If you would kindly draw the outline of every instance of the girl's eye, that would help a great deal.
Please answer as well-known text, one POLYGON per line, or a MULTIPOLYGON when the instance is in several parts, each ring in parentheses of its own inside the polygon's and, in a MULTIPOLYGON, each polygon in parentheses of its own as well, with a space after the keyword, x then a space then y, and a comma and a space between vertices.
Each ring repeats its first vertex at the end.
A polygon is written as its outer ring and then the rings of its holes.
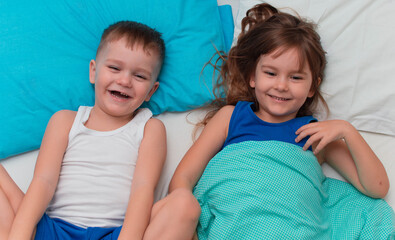
POLYGON ((272 72, 266 71, 264 73, 270 76, 275 76, 276 74, 272 72))
POLYGON ((301 80, 304 78, 300 76, 294 76, 296 75, 290 77, 295 80, 301 80))

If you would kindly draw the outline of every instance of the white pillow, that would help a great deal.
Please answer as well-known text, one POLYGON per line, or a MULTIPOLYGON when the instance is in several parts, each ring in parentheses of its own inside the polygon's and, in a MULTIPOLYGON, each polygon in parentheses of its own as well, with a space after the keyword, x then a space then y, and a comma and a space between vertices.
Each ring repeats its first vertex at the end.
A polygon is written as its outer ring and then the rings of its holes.
POLYGON ((318 24, 317 32, 321 35, 323 47, 327 53, 328 64, 321 89, 330 109, 330 118, 343 119, 349 121, 359 130, 386 134, 395 136, 395 47, 393 42, 395 38, 395 2, 390 0, 351 0, 347 1, 341 0, 324 1, 320 0, 271 0, 267 1, 257 0, 240 0, 239 11, 236 20, 234 36, 234 45, 241 28, 241 21, 247 10, 259 3, 266 2, 286 12, 293 13, 289 8, 293 9, 301 16, 311 20, 318 24))

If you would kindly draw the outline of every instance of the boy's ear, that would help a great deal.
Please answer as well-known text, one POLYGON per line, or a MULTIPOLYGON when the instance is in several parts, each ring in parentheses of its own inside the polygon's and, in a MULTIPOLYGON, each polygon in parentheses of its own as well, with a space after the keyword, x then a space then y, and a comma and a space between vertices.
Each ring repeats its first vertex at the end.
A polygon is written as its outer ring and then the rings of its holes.
POLYGON ((156 81, 147 95, 147 96, 145 100, 145 101, 149 101, 152 96, 156 90, 157 90, 159 86, 159 82, 156 81))
POLYGON ((90 62, 89 71, 89 79, 90 83, 94 84, 95 82, 96 68, 96 64, 95 60, 91 60, 90 62))

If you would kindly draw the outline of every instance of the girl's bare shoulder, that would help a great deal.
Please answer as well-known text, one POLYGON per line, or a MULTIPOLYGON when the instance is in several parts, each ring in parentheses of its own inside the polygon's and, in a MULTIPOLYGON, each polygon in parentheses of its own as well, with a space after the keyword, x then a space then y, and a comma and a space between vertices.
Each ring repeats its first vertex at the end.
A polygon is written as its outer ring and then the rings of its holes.
POLYGON ((231 105, 227 105, 223 107, 215 114, 222 118, 230 118, 230 117, 232 114, 235 107, 236 106, 231 105))

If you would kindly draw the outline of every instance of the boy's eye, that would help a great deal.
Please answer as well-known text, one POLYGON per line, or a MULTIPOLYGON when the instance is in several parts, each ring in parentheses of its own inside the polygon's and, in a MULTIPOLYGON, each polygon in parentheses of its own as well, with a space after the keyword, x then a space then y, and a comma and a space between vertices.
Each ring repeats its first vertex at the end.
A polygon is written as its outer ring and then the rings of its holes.
POLYGON ((138 78, 145 80, 147 79, 147 77, 143 75, 139 74, 134 75, 138 78))
POLYGON ((112 70, 119 71, 120 69, 118 67, 114 66, 107 66, 112 70))

